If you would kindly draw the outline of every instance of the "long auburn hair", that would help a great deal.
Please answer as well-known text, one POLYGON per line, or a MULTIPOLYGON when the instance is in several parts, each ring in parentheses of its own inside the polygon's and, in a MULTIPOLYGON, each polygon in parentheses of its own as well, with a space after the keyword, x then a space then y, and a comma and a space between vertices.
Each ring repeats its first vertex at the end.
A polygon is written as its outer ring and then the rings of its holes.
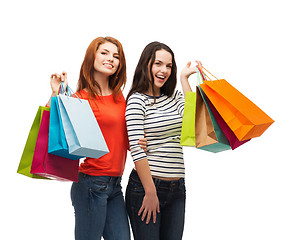
POLYGON ((108 42, 112 43, 117 46, 118 50, 119 58, 119 66, 117 70, 114 74, 109 77, 109 86, 113 92, 113 97, 115 102, 117 100, 117 96, 120 94, 121 88, 124 88, 126 81, 126 63, 123 48, 120 42, 116 39, 112 37, 98 37, 91 42, 87 49, 83 62, 81 66, 77 89, 78 92, 84 89, 88 89, 88 96, 94 98, 100 94, 101 94, 101 88, 97 81, 94 78, 94 74, 95 70, 94 67, 94 63, 97 51, 100 45, 108 42))
POLYGON ((150 87, 154 96, 154 104, 156 100, 154 88, 154 80, 152 72, 152 67, 154 63, 156 55, 156 51, 161 50, 165 50, 169 52, 172 56, 172 64, 171 75, 163 86, 160 90, 162 95, 163 94, 168 96, 172 96, 176 87, 177 79, 176 77, 177 69, 173 51, 165 44, 156 41, 148 44, 144 49, 141 55, 139 60, 134 74, 132 86, 127 96, 126 101, 128 100, 131 95, 135 92, 144 93, 148 91, 150 87), (149 72, 150 69, 150 74, 149 72))

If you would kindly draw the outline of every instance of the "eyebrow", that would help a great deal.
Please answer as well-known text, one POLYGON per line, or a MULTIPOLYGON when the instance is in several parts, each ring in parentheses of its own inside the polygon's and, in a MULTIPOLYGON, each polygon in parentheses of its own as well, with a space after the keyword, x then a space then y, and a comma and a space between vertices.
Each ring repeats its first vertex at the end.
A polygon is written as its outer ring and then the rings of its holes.
MULTIPOLYGON (((162 63, 164 62, 158 59, 155 59, 155 61, 157 61, 161 63, 162 63)), ((174 63, 170 62, 165 65, 172 65, 174 63)))

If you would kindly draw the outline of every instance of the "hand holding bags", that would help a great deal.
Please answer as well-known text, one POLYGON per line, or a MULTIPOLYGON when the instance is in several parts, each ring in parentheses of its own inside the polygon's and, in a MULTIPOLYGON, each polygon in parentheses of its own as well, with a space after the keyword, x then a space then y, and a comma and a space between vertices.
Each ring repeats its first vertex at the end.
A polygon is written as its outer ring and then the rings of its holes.
POLYGON ((197 66, 197 72, 198 80, 201 75, 204 82, 199 81, 199 86, 197 86, 196 101, 195 130, 195 139, 197 148, 213 152, 223 151, 231 148, 234 149, 249 141, 252 138, 260 136, 274 121, 258 107, 224 80, 207 80, 208 77, 201 66, 197 66), (217 147, 217 142, 221 148, 217 147))
MULTIPOLYGON (((252 138, 261 136, 263 133, 274 121, 256 105, 231 85, 227 81, 223 79, 219 80, 216 78, 218 80, 210 81, 205 81, 200 86, 216 109, 240 141, 247 140, 252 138)), ((202 70, 205 70, 209 73, 204 67, 202 70)), ((206 75, 204 71, 201 72, 206 75)))
MULTIPOLYGON (((74 160, 78 160, 84 156, 80 156, 74 155, 69 153, 69 150, 67 142, 60 113, 57 96, 51 98, 50 118, 49 131, 49 133, 48 152, 55 155, 67 158, 74 160)), ((63 85, 61 88, 63 94, 63 85)))
MULTIPOLYGON (((226 150, 231 149, 230 145, 228 141, 221 130, 212 113, 207 103, 206 103, 204 94, 198 85, 196 88, 196 93, 192 92, 186 92, 185 107, 184 112, 182 129, 181 136, 181 145, 186 146, 194 146, 200 149, 216 153, 222 151, 226 150), (194 114, 193 116, 192 111, 194 114)), ((198 74, 198 81, 200 78, 198 74)))
MULTIPOLYGON (((79 160, 70 160, 69 149, 74 155, 78 153, 83 156, 99 157, 107 153, 108 149, 88 101, 70 97, 71 96, 60 95, 53 99, 53 104, 56 121, 57 126, 52 130, 49 129, 50 115, 49 108, 40 107, 37 114, 32 127, 19 165, 18 172, 27 176, 35 178, 65 180, 78 181, 78 176, 79 160), (66 142, 64 147, 64 136, 69 137, 68 150, 65 154, 67 154, 68 158, 61 157, 48 153, 48 140, 53 147, 57 143, 61 144, 57 150, 61 151, 62 149, 66 151, 66 142), (59 113, 54 106, 54 102, 57 108, 56 100, 60 100, 61 108, 59 113), (61 124, 67 126, 67 128, 63 132, 59 125, 61 124), (54 142, 54 137, 61 138, 56 140, 54 142), (66 120, 62 124, 62 119, 66 120)), ((77 155, 72 159, 78 159, 77 155)))

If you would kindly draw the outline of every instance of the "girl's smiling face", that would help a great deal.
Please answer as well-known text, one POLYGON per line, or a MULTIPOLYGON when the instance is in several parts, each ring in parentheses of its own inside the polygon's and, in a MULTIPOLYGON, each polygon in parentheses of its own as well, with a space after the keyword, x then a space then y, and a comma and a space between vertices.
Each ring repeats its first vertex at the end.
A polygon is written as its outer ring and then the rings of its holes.
POLYGON ((101 44, 96 52, 95 60, 94 63, 94 67, 95 71, 99 72, 105 75, 110 76, 114 74, 117 70, 119 66, 119 55, 117 46, 115 44, 108 42, 101 44))
POLYGON ((156 51, 155 56, 155 60, 152 66, 151 72, 154 80, 154 90, 157 95, 160 95, 160 89, 166 82, 170 76, 171 75, 172 63, 172 54, 167 51, 163 49, 156 51))

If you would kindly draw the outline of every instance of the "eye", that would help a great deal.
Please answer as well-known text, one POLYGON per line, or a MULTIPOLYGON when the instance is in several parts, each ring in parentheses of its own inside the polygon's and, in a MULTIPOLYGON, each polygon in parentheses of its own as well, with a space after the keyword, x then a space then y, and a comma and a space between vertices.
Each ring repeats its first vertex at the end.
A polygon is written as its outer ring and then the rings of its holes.
POLYGON ((167 65, 167 68, 172 69, 172 65, 167 65))
POLYGON ((114 55, 114 58, 119 59, 119 56, 118 55, 114 55))

